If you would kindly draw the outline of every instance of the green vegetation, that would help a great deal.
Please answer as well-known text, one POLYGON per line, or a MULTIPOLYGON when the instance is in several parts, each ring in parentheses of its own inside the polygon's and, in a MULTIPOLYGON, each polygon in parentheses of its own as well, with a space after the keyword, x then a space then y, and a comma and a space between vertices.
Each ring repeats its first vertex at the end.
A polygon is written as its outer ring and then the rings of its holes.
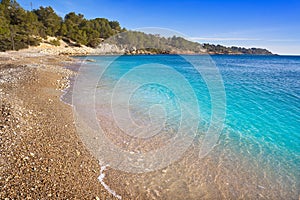
POLYGON ((267 55, 272 54, 271 52, 265 49, 257 48, 251 48, 249 49, 241 47, 237 47, 233 46, 231 47, 227 47, 219 45, 205 44, 203 44, 203 48, 206 49, 208 53, 215 54, 252 54, 263 55, 267 55))
MULTIPOLYGON (((86 45, 90 47, 96 48, 103 40, 108 39, 105 41, 122 47, 128 49, 129 53, 143 50, 139 52, 168 53, 176 52, 187 53, 203 53, 206 49, 209 54, 272 54, 268 50, 253 48, 249 49, 237 47, 226 47, 219 45, 204 44, 202 45, 198 43, 189 41, 181 37, 174 36, 169 38, 162 37, 158 35, 148 34, 142 32, 132 31, 128 31, 120 26, 119 22, 113 21, 103 18, 89 19, 85 19, 83 15, 70 12, 63 18, 57 15, 52 7, 43 7, 30 11, 25 10, 14 0, 2 0, 0 4, 0 51, 13 50, 18 50, 30 46, 34 46, 39 44, 42 38, 47 38, 47 36, 51 36, 63 39, 66 42, 73 46, 77 46, 86 45)), ((47 43, 57 46, 61 45, 59 40, 52 40, 47 43)))
POLYGON ((60 46, 60 44, 59 40, 53 39, 55 40, 50 40, 49 43, 55 46, 60 46))
POLYGON ((170 53, 192 53, 201 54, 205 53, 214 54, 256 54, 265 55, 272 54, 271 52, 265 49, 255 48, 248 49, 239 47, 227 47, 219 45, 206 44, 202 44, 184 39, 185 38, 175 36, 167 38, 163 37, 159 35, 147 34, 142 32, 134 31, 128 31, 109 38, 106 42, 122 46, 129 50, 129 55, 133 52, 141 52, 145 51, 149 53, 161 54, 170 53))
MULTIPOLYGON (((31 11, 26 11, 14 0, 2 0, 0 4, 0 51, 13 50, 18 50, 24 48, 26 48, 31 45, 34 46, 39 44, 40 40, 39 38, 45 38, 48 36, 60 36, 68 38, 79 44, 95 47, 99 45, 102 40, 101 38, 105 39, 113 35, 126 30, 121 28, 119 22, 115 21, 110 21, 104 18, 98 18, 90 20, 85 19, 83 15, 72 12, 66 15, 64 19, 57 15, 52 7, 41 7, 38 9, 31 11)), ((59 45, 59 41, 51 41, 52 44, 59 45)))
POLYGON ((35 16, 21 8, 17 2, 15 1, 6 0, 2 0, 0 7, 0 25, 1 23, 0 30, 0 50, 6 50, 10 49, 17 50, 22 48, 26 48, 29 45, 36 45, 37 41, 33 37, 35 34, 35 25, 33 20, 35 20, 35 16))
POLYGON ((202 46, 198 43, 189 41, 181 37, 177 37, 175 36, 167 38, 163 37, 159 35, 147 34, 142 32, 134 31, 127 31, 116 36, 110 37, 107 41, 107 42, 119 45, 120 46, 126 47, 127 49, 140 50, 145 50, 153 52, 153 53, 179 51, 191 51, 195 53, 201 53, 202 46))

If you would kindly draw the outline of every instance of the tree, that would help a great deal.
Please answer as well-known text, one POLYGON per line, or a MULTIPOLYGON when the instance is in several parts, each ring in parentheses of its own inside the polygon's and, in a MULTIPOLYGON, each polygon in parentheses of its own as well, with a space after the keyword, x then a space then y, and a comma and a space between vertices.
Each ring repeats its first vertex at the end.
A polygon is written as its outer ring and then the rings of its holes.
POLYGON ((38 21, 38 19, 37 15, 33 12, 27 12, 26 15, 26 30, 29 35, 33 35, 35 36, 39 35, 40 31, 40 29, 41 29, 43 25, 42 23, 38 21))
POLYGON ((7 49, 17 50, 22 48, 26 48, 28 43, 29 38, 26 27, 26 11, 15 1, 16 0, 12 1, 3 0, 2 2, 1 0, 1 18, 1 23, 5 23, 2 29, 3 32, 4 30, 3 42, 1 42, 1 50, 9 50, 7 49), (9 41, 11 47, 9 49, 9 45, 7 45, 8 41, 9 41))
POLYGON ((4 10, 5 8, 5 4, 4 6, 1 2, 0 7, 0 51, 4 51, 10 49, 11 49, 10 35, 11 35, 9 25, 9 21, 5 16, 4 10))
POLYGON ((62 26, 66 26, 61 28, 64 28, 66 30, 65 35, 67 37, 71 39, 80 44, 84 44, 85 46, 88 42, 87 39, 87 35, 86 30, 84 30, 85 25, 86 27, 86 20, 85 20, 83 15, 81 14, 77 14, 73 12, 72 12, 70 13, 69 13, 65 16, 64 25, 62 26))
POLYGON ((90 21, 94 24, 93 25, 94 29, 98 32, 100 33, 100 37, 105 39, 113 35, 114 34, 112 28, 111 28, 108 20, 104 18, 97 18, 90 21))
POLYGON ((54 11, 52 7, 48 6, 50 7, 41 7, 38 9, 33 11, 37 16, 39 21, 42 23, 44 31, 47 34, 45 35, 53 36, 57 36, 59 33, 61 27, 62 19, 62 18, 57 15, 54 11))
POLYGON ((109 21, 109 24, 115 35, 116 34, 121 32, 121 30, 122 30, 120 25, 118 21, 109 21))
POLYGON ((68 32, 68 30, 66 24, 63 22, 61 25, 61 27, 59 33, 60 36, 66 36, 68 32))

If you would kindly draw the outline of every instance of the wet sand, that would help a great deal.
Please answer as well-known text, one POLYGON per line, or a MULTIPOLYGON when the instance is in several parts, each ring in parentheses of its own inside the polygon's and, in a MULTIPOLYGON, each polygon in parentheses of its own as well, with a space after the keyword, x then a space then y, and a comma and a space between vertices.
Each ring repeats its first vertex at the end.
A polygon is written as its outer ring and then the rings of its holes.
MULTIPOLYGON (((298 194, 299 190, 295 180, 291 180, 287 177, 281 175, 268 164, 264 165, 264 170, 255 159, 249 159, 250 155, 244 154, 239 151, 233 151, 234 145, 234 141, 230 141, 226 139, 222 138, 225 143, 221 142, 218 145, 209 155, 204 158, 199 158, 199 149, 200 145, 195 142, 191 146, 183 155, 180 159, 162 169, 146 173, 131 173, 114 169, 105 170, 106 180, 112 190, 125 199, 162 199, 175 200, 188 199, 192 200, 205 199, 298 199, 298 194)), ((108 122, 106 126, 103 122, 102 126, 108 133, 112 132, 115 133, 119 131, 108 122)), ((119 144, 119 139, 116 137, 110 141, 117 145, 119 144)), ((131 150, 132 146, 128 146, 124 149, 131 150)), ((258 153, 257 157, 263 156, 258 153)), ((135 146, 139 147, 144 144, 135 146)), ((110 121, 102 119, 102 121, 110 121)), ((147 148, 147 144, 144 148, 147 148)))

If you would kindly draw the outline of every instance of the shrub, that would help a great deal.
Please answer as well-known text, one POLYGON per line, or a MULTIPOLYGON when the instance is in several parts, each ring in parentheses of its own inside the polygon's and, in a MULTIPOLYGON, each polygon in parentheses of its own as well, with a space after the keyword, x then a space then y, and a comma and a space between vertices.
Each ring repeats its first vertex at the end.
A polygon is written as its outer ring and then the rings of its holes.
POLYGON ((50 40, 49 43, 55 46, 60 46, 60 41, 56 39, 52 39, 54 40, 50 40))

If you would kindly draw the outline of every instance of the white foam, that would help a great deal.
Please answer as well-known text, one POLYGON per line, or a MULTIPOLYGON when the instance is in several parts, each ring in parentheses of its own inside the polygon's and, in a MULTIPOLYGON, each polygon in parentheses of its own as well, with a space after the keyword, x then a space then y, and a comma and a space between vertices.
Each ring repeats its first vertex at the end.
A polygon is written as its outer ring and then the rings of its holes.
POLYGON ((106 190, 115 197, 119 199, 121 199, 123 198, 119 195, 113 190, 104 182, 104 178, 105 176, 104 172, 109 165, 103 165, 100 170, 100 174, 98 178, 99 182, 100 180, 101 185, 103 185, 106 190))

